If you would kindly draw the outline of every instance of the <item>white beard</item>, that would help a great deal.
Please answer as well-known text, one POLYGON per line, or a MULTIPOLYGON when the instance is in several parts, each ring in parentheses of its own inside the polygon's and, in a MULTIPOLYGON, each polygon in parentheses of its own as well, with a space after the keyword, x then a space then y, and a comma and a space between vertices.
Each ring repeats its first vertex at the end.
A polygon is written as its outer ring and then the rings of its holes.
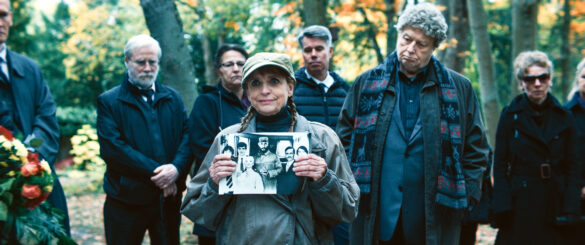
POLYGON ((130 66, 128 66, 128 70, 129 80, 132 84, 141 88, 149 88, 152 86, 156 79, 158 74, 158 69, 155 70, 157 71, 151 72, 147 72, 141 73, 136 77, 135 77, 131 74, 136 73, 138 73, 130 66))

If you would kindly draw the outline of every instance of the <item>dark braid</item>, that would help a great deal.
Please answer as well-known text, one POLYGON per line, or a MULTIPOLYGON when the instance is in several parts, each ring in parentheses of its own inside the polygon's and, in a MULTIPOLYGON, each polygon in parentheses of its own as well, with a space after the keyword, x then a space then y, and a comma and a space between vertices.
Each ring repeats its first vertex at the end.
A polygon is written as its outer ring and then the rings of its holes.
POLYGON ((239 133, 243 132, 247 127, 249 125, 250 121, 256 114, 257 113, 253 106, 250 106, 246 115, 242 119, 241 126, 238 132, 239 133))
POLYGON ((294 127, 296 123, 296 112, 297 114, 296 106, 293 101, 293 96, 289 97, 287 101, 288 107, 289 112, 291 116, 291 125, 289 131, 294 131, 294 127))

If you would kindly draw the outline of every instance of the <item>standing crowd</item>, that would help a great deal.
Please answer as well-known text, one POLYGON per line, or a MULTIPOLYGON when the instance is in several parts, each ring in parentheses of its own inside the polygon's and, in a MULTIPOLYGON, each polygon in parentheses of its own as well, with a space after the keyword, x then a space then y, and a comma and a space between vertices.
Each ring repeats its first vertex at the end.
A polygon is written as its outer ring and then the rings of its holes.
MULTIPOLYGON (((220 44, 215 57, 215 71, 219 77, 217 86, 204 86, 189 115, 177 91, 157 81, 162 52, 157 40, 143 34, 132 37, 124 47, 124 62, 127 70, 120 84, 98 96, 97 127, 101 156, 108 166, 103 178, 106 195, 103 213, 107 244, 140 244, 147 230, 152 244, 180 244, 179 229, 182 214, 194 222, 193 232, 203 244, 474 244, 477 222, 466 222, 478 208, 487 206, 487 218, 498 230, 496 244, 585 244, 585 238, 585 170, 579 144, 585 142, 585 58, 577 67, 574 90, 568 103, 563 106, 549 91, 553 83, 553 65, 546 52, 524 51, 514 61, 515 82, 523 91, 502 110, 493 149, 488 144, 479 103, 468 78, 447 68, 432 54, 447 37, 447 22, 434 4, 421 3, 407 8, 400 16, 395 27, 398 32, 396 48, 382 63, 358 76, 351 86, 331 69, 333 39, 328 27, 308 26, 297 36, 305 66, 295 71, 287 54, 257 53, 250 56, 242 46, 235 44, 220 44), (276 147, 268 137, 259 137, 257 142, 242 142, 226 147, 225 137, 230 134, 280 133, 309 132, 309 147, 282 147, 282 155, 273 151, 276 147), (301 180, 300 188, 278 195, 278 179, 295 177, 301 180), (238 194, 238 188, 260 190, 275 189, 276 194, 238 194), (221 182, 237 191, 220 195, 221 182), (233 186, 232 177, 247 180, 238 182, 247 186, 233 186), (234 155, 245 156, 239 165, 234 155)), ((45 141, 36 151, 53 166, 58 147, 58 127, 55 115, 56 106, 38 67, 33 61, 7 49, 5 44, 12 18, 9 0, 0 0, 0 124, 12 130, 45 141)), ((48 202, 67 213, 63 191, 53 169, 56 184, 48 202)), ((66 215, 62 225, 69 231, 69 223, 66 215)))

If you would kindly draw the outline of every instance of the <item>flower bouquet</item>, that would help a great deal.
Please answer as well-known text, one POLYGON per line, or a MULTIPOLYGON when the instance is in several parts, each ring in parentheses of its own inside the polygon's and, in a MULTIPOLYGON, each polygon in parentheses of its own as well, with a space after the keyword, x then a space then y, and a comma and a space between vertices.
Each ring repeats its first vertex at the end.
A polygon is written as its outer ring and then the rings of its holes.
POLYGON ((5 244, 17 243, 24 244, 46 244, 69 243, 70 239, 66 234, 59 221, 63 218, 62 212, 43 203, 52 191, 53 181, 49 164, 44 160, 39 160, 38 153, 31 153, 21 141, 14 137, 10 131, 0 125, 0 243, 5 244))

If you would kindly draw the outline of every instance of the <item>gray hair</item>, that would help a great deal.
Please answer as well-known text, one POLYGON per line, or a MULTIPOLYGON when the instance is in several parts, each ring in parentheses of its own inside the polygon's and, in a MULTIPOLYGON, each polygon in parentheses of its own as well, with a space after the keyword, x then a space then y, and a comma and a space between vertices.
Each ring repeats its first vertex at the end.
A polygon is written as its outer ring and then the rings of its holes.
POLYGON ((124 49, 124 54, 125 58, 130 59, 132 56, 132 54, 135 49, 147 46, 153 47, 159 59, 161 58, 162 52, 160 47, 159 42, 150 36, 145 34, 139 34, 129 39, 124 49))
POLYGON ((298 41, 299 43, 301 48, 303 48, 302 40, 304 37, 317 38, 324 40, 326 43, 327 47, 332 47, 332 36, 328 28, 324 26, 318 25, 313 25, 304 29, 298 37, 298 41))
POLYGON ((444 17, 438 8, 434 4, 428 3, 422 3, 405 8, 407 9, 401 14, 395 27, 399 33, 407 26, 422 30, 426 36, 432 37, 435 40, 434 45, 435 49, 446 39, 448 26, 444 17))
POLYGON ((574 83, 573 87, 569 93, 567 99, 570 100, 575 93, 579 91, 579 79, 582 72, 585 68, 585 58, 583 58, 579 63, 577 66, 574 79, 574 83))
POLYGON ((522 52, 515 58, 514 63, 514 71, 516 75, 517 80, 519 81, 523 79, 528 68, 535 65, 543 68, 547 68, 548 72, 552 75, 553 68, 553 64, 546 53, 536 50, 531 51, 526 51, 522 52))

